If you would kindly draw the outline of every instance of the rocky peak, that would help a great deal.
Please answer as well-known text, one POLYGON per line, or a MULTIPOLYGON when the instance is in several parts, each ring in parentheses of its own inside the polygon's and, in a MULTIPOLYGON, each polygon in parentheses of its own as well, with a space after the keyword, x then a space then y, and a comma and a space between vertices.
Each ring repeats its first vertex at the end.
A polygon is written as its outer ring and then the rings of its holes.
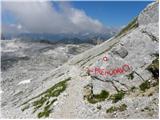
POLYGON ((140 25, 146 25, 150 23, 157 23, 159 20, 158 21, 159 17, 158 18, 159 14, 159 10, 158 12, 159 6, 159 2, 154 2, 150 4, 139 14, 138 19, 139 26, 140 25))

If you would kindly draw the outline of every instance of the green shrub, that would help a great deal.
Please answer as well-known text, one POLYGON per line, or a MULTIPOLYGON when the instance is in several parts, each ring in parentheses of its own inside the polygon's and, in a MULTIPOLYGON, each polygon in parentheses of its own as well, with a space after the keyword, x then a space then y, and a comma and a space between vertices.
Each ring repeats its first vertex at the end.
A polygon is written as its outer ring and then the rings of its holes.
POLYGON ((134 72, 131 73, 125 76, 129 77, 127 78, 131 80, 134 79, 134 72))
POLYGON ((95 104, 95 103, 103 101, 109 96, 109 92, 108 92, 104 90, 102 90, 100 94, 96 94, 91 96, 93 97, 88 97, 87 99, 89 103, 95 104))
POLYGON ((51 108, 50 110, 51 105, 58 99, 55 99, 51 101, 51 103, 45 106, 43 111, 38 113, 37 117, 39 118, 44 117, 49 117, 50 112, 51 114, 51 108))
POLYGON ((119 106, 118 110, 119 108, 119 111, 123 111, 126 110, 127 106, 126 104, 121 104, 123 105, 119 106))
POLYGON ((147 81, 144 82, 139 86, 140 90, 145 91, 145 90, 150 88, 151 87, 149 81, 145 80, 147 81))
POLYGON ((106 110, 107 113, 112 113, 116 111, 125 111, 127 107, 127 105, 125 104, 123 104, 117 107, 113 106, 106 110))
POLYGON ((113 106, 106 110, 107 113, 111 113, 115 111, 116 111, 116 107, 114 106, 113 106))
POLYGON ((147 68, 152 74, 155 79, 159 79, 159 57, 158 57, 154 60, 153 60, 152 64, 147 67, 149 68, 147 68))
POLYGON ((121 90, 122 91, 119 91, 115 94, 110 96, 110 98, 114 104, 115 103, 118 102, 118 101, 123 99, 125 94, 125 92, 121 90))

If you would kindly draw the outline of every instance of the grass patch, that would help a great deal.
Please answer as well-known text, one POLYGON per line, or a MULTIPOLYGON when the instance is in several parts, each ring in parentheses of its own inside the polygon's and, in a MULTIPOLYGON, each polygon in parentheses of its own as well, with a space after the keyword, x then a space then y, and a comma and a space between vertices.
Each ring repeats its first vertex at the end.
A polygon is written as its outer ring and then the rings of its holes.
POLYGON ((49 92, 50 91, 51 91, 58 86, 66 84, 66 82, 70 80, 71 78, 70 77, 56 84, 55 85, 44 92, 43 92, 40 94, 32 98, 21 104, 21 106, 22 106, 35 99, 49 92))
POLYGON ((40 99, 33 102, 34 109, 33 113, 37 111, 37 110, 43 106, 43 105, 47 100, 47 98, 43 97, 40 98, 40 99))
POLYGON ((112 113, 116 111, 125 111, 127 107, 127 105, 125 104, 123 104, 117 107, 113 106, 106 110, 106 113, 112 113))
POLYGON ((123 105, 119 106, 118 110, 121 111, 122 111, 126 110, 127 106, 126 104, 121 104, 123 105))
POLYGON ((102 90, 100 94, 96 94, 91 96, 93 97, 88 97, 87 99, 89 103, 95 104, 95 103, 103 101, 109 96, 109 92, 108 92, 104 90, 102 90))
POLYGON ((50 109, 51 105, 58 99, 56 99, 52 100, 49 104, 48 102, 48 105, 45 106, 42 112, 39 112, 37 116, 39 118, 45 117, 49 117, 49 113, 50 114, 52 109, 50 109))
POLYGON ((121 90, 122 91, 119 91, 115 94, 110 96, 109 100, 110 99, 111 99, 113 103, 119 102, 118 101, 123 99, 125 95, 125 92, 121 90))
POLYGON ((150 88, 151 86, 149 81, 147 80, 144 82, 139 86, 140 90, 144 91, 145 93, 145 90, 150 88))
POLYGON ((116 111, 116 107, 114 106, 113 106, 106 110, 107 113, 111 113, 115 111, 116 111))
POLYGON ((68 78, 56 84, 50 88, 48 89, 44 92, 33 98, 22 104, 23 105, 27 103, 32 100, 37 98, 40 97, 40 98, 32 102, 33 110, 34 108, 33 113, 34 113, 39 109, 44 107, 44 110, 43 111, 38 113, 37 117, 39 118, 44 117, 48 117, 51 111, 50 106, 57 100, 56 97, 58 97, 64 90, 65 92, 65 90, 67 86, 67 81, 68 81, 72 78, 68 78), (52 100, 50 99, 55 98, 52 100))
POLYGON ((41 95, 44 95, 45 93, 45 97, 53 97, 57 96, 66 89, 67 85, 66 82, 70 80, 72 78, 67 78, 67 79, 60 82, 56 84, 50 88, 45 91, 46 92, 41 93, 41 95))
POLYGON ((151 64, 147 67, 147 70, 150 71, 155 79, 159 79, 159 56, 154 60, 153 60, 151 64))
POLYGON ((128 79, 133 80, 134 78, 134 72, 131 73, 127 75, 126 75, 128 79))
POLYGON ((138 26, 137 17, 135 18, 124 28, 116 35, 116 37, 120 36, 126 33, 132 29, 135 28, 139 27, 138 26))

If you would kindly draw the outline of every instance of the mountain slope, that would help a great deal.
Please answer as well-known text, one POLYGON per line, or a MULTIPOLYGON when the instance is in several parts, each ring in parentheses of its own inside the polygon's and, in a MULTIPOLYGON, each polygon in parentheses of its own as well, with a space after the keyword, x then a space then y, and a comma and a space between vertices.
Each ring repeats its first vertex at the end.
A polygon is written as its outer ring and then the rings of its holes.
MULTIPOLYGON (((158 29, 158 2, 152 3, 143 10, 134 22, 125 28, 120 34, 97 46, 81 54, 74 57, 63 65, 51 71, 46 75, 41 76, 37 81, 39 82, 39 87, 34 87, 34 83, 29 83, 33 86, 26 85, 18 87, 15 93, 13 92, 12 100, 8 100, 8 103, 2 107, 2 116, 9 118, 35 118, 39 117, 62 118, 158 118, 158 79, 159 77, 157 71, 159 71, 158 63, 159 61, 158 44, 159 40, 158 29)), ((2 102, 2 105, 6 99, 5 98, 2 102)))

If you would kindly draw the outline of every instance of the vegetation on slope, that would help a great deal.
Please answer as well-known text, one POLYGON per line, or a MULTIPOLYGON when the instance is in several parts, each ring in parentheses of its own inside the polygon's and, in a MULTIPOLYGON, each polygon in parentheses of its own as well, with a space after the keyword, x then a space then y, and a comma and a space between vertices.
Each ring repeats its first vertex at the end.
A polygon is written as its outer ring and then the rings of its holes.
POLYGON ((150 88, 151 87, 150 82, 146 80, 145 82, 144 82, 139 86, 140 90, 145 91, 145 90, 150 88))
POLYGON ((113 103, 119 102, 118 101, 123 99, 125 95, 125 92, 121 90, 122 91, 119 91, 115 94, 111 95, 109 99, 112 100, 113 103))
POLYGON ((128 79, 133 80, 134 78, 134 72, 129 73, 131 74, 126 75, 128 79))
MULTIPOLYGON (((52 110, 51 107, 56 100, 57 102, 57 98, 64 90, 65 92, 65 90, 67 86, 67 81, 68 81, 72 78, 68 78, 56 84, 50 88, 46 90, 46 91, 35 97, 29 100, 23 104, 21 105, 24 105, 28 103, 30 101, 34 99, 36 99, 36 100, 32 102, 32 106, 34 110, 33 113, 37 112, 36 111, 41 109, 42 111, 37 114, 38 119, 39 118, 44 117, 49 117, 49 113, 50 114, 52 110), (38 98, 40 99, 37 99, 38 98)), ((22 107, 22 111, 23 111, 29 108, 29 105, 26 105, 23 109, 22 107)))
POLYGON ((122 35, 133 29, 138 27, 137 17, 135 18, 124 28, 115 36, 117 37, 122 35))
POLYGON ((122 111, 126 110, 127 106, 126 104, 123 104, 117 107, 113 106, 107 109, 106 112, 107 113, 112 113, 116 111, 122 111))
POLYGON ((154 60, 153 61, 148 67, 147 70, 149 70, 152 74, 155 79, 159 79, 159 56, 156 56, 158 57, 154 60))
POLYGON ((98 102, 104 101, 109 95, 109 92, 108 92, 104 90, 102 90, 100 94, 94 94, 90 97, 87 97, 88 102, 94 104, 98 102))

